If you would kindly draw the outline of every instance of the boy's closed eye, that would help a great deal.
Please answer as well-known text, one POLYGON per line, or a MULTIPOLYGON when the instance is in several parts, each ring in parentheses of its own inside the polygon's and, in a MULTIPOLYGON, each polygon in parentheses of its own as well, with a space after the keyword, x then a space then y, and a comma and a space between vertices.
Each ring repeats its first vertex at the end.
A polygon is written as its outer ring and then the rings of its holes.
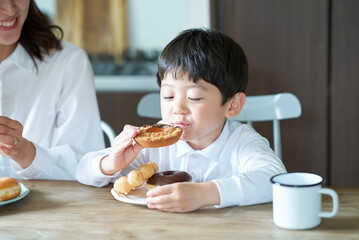
MULTIPOLYGON (((187 98, 191 101, 199 101, 204 98, 193 97, 189 97, 187 98)), ((163 97, 164 100, 171 100, 175 97, 165 97, 167 96, 163 97)))
POLYGON ((191 101, 199 101, 204 98, 197 98, 189 97, 187 98, 191 101))

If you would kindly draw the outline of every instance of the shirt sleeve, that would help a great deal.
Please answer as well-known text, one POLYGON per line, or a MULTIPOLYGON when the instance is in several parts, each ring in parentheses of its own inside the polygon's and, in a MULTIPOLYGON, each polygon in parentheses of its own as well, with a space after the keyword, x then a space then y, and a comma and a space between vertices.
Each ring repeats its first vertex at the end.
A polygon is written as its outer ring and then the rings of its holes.
POLYGON ((280 160, 269 146, 268 142, 265 138, 261 137, 250 141, 240 147, 238 152, 234 152, 231 156, 234 160, 240 158, 239 171, 239 175, 221 179, 213 180, 217 186, 220 196, 220 204, 214 207, 222 208, 235 205, 242 206, 264 203, 272 201, 272 187, 270 181, 271 177, 277 174, 286 172, 286 170, 281 160, 280 160))
MULTIPOLYGON (((50 144, 50 146, 40 146, 34 143, 36 150, 36 156, 32 164, 27 169, 21 169, 14 161, 10 162, 14 172, 20 175, 26 179, 45 179, 74 180, 78 162, 85 153, 105 148, 104 147, 104 139, 100 124, 100 119, 97 101, 95 91, 92 70, 86 53, 82 49, 76 48, 72 52, 68 51, 62 54, 68 54, 59 60, 57 58, 52 64, 57 65, 60 78, 53 81, 63 81, 61 92, 57 100, 56 113, 56 120, 48 119, 48 121, 54 121, 50 144)), ((45 113, 43 117, 47 117, 45 113)))
POLYGON ((148 158, 146 156, 146 149, 141 150, 138 154, 135 160, 125 168, 111 175, 104 175, 100 169, 100 163, 101 159, 110 153, 111 147, 103 150, 88 153, 81 159, 76 171, 76 177, 79 182, 83 184, 92 186, 101 187, 105 186, 122 176, 126 176, 131 170, 137 170, 139 166, 148 162, 148 158))
POLYGON ((87 153, 81 160, 77 167, 76 173, 76 177, 79 182, 86 185, 94 186, 98 187, 102 187, 107 185, 115 179, 119 177, 120 173, 121 172, 117 172, 111 175, 104 175, 100 169, 100 163, 101 159, 110 153, 110 148, 108 148, 100 151, 87 153))

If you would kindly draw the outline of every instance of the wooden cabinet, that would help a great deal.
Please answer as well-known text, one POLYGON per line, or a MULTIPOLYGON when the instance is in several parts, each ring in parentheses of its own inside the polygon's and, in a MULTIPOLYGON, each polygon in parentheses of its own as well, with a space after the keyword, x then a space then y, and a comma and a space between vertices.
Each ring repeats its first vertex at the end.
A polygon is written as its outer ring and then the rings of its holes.
MULTIPOLYGON (((249 65, 249 76, 248 95, 270 94, 281 92, 290 92, 294 94, 300 99, 302 106, 302 116, 298 119, 282 121, 283 161, 287 167, 287 171, 301 171, 314 172, 324 176, 328 185, 347 186, 359 186, 359 129, 358 125, 359 119, 359 72, 358 68, 359 56, 358 44, 359 40, 358 16, 359 6, 359 1, 321 0, 312 1, 280 0, 211 0, 212 27, 227 34, 236 40, 243 48, 248 57, 249 65)), ((271 128, 269 124, 258 124, 254 127, 267 138, 271 140, 271 128)))
POLYGON ((54 22, 60 26, 61 26, 64 32, 64 39, 69 41, 84 49, 88 54, 111 54, 117 57, 122 54, 127 45, 128 32, 127 29, 127 0, 122 0, 63 0, 55 2, 57 10, 54 22))

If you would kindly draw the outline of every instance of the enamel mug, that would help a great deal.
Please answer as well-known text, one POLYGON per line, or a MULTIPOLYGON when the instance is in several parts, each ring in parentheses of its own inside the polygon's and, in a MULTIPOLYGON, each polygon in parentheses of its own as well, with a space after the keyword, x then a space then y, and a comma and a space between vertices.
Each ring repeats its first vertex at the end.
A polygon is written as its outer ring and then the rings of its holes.
POLYGON ((338 195, 334 190, 327 188, 322 188, 323 178, 317 174, 298 172, 287 173, 276 175, 271 178, 273 193, 273 220, 276 225, 282 228, 299 230, 302 229, 309 229, 318 226, 321 222, 321 218, 330 218, 335 216, 338 211, 338 195), (331 212, 322 212, 321 208, 322 202, 321 194, 328 194, 332 199, 333 207, 331 212))

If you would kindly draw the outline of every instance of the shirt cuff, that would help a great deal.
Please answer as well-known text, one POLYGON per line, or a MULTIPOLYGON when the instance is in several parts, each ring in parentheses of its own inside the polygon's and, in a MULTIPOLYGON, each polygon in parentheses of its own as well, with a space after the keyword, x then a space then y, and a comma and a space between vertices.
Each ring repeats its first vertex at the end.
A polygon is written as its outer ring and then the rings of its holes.
POLYGON ((219 205, 215 205, 216 208, 222 208, 231 206, 236 205, 238 205, 238 199, 240 198, 240 194, 238 190, 232 188, 237 184, 233 184, 234 179, 230 178, 227 178, 223 179, 213 180, 213 181, 216 185, 218 189, 220 197, 220 203, 219 205))
POLYGON ((90 165, 91 176, 92 176, 94 180, 107 180, 117 178, 118 175, 120 175, 120 171, 117 172, 111 175, 107 175, 102 172, 100 168, 100 163, 103 157, 104 157, 108 154, 101 154, 94 157, 91 162, 90 165))
POLYGON ((13 160, 11 160, 11 166, 13 171, 17 174, 25 178, 26 179, 46 179, 47 177, 45 173, 46 170, 49 163, 48 164, 48 159, 51 159, 51 155, 44 149, 38 145, 34 143, 33 142, 34 148, 35 146, 36 152, 35 157, 33 161, 27 168, 23 168, 13 160))

